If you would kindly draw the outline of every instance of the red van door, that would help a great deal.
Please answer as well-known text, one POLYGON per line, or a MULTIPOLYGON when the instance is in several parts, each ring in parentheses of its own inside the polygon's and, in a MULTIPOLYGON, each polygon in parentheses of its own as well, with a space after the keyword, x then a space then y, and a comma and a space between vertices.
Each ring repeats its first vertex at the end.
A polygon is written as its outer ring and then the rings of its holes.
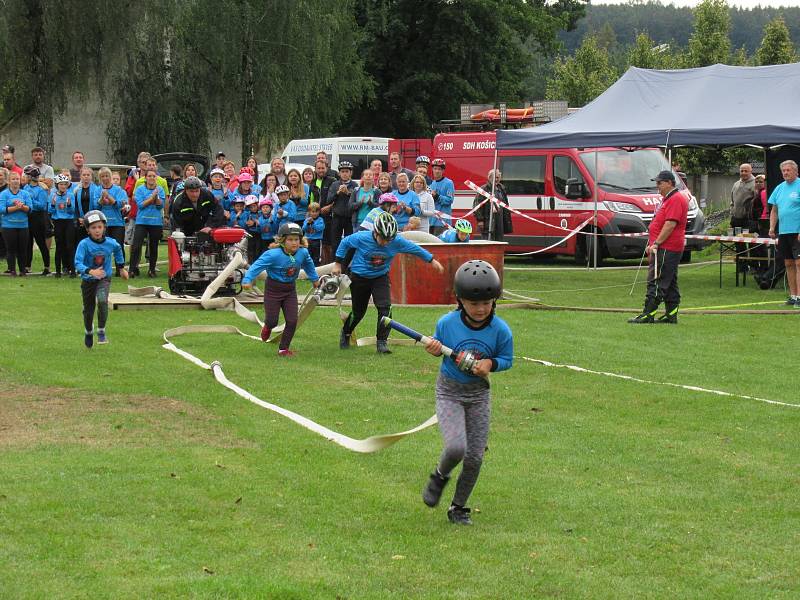
MULTIPOLYGON (((580 183, 585 183, 588 198, 592 197, 592 189, 588 174, 583 172, 582 166, 577 163, 573 157, 567 154, 555 153, 551 158, 552 180, 552 192, 555 198, 554 209, 546 214, 543 220, 552 225, 572 230, 593 214, 593 202, 586 199, 569 199, 565 197, 567 179, 576 179, 580 183)), ((563 254, 574 254, 577 237, 572 237, 564 246, 553 250, 563 254)), ((551 234, 555 234, 565 237, 568 232, 552 227, 547 227, 551 234)))

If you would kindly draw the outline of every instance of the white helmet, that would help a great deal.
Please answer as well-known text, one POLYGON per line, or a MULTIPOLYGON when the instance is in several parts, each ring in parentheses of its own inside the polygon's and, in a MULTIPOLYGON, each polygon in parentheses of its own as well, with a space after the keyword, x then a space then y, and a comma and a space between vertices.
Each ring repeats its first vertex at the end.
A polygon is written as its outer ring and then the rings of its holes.
POLYGON ((397 222, 394 216, 387 212, 382 212, 375 217, 374 226, 374 231, 383 238, 392 241, 397 235, 398 227, 397 222))
POLYGON ((285 193, 289 193, 290 191, 289 187, 285 185, 280 185, 276 187, 275 192, 277 194, 285 193))
POLYGON ((252 195, 247 195, 244 199, 245 207, 248 207, 254 204, 258 204, 258 197, 255 195, 250 194, 252 195))
POLYGON ((57 185, 61 183, 64 183, 71 184, 71 180, 68 176, 61 174, 55 176, 54 180, 54 184, 57 185))

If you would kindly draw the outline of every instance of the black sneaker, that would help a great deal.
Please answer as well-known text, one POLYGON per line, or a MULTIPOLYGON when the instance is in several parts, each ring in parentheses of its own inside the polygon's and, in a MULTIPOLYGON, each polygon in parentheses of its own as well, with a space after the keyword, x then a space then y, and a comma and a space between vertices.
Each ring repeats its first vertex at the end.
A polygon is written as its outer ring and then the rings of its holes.
POLYGON ((55 278, 60 278, 62 277, 62 273, 59 271, 58 271, 54 274, 55 278))
POLYGON ((462 507, 455 505, 451 505, 447 511, 448 518, 451 523, 463 525, 471 525, 473 524, 470 517, 470 509, 466 507, 462 507))
POLYGON ((643 312, 635 317, 628 320, 627 322, 633 324, 651 324, 655 322, 654 315, 650 313, 643 312))
POLYGON ((342 329, 340 336, 340 349, 348 349, 352 346, 350 345, 351 339, 351 335, 347 333, 342 329))
POLYGON ((423 501, 426 505, 432 508, 438 505, 442 493, 449 480, 449 477, 445 477, 439 474, 438 468, 431 474, 427 485, 423 491, 422 495, 423 501))
POLYGON ((388 346, 388 342, 385 340, 378 340, 376 345, 376 349, 377 353, 384 354, 391 354, 391 351, 388 346))
POLYGON ((77 277, 77 273, 74 271, 70 271, 69 276, 69 277, 74 279, 75 278, 77 277))
POLYGON ((790 297, 786 300, 785 305, 790 306, 795 306, 797 303, 796 299, 792 297, 790 297))
POLYGON ((42 271, 41 276, 49 276, 51 273, 51 271, 47 268, 46 268, 42 271))
POLYGON ((148 271, 148 278, 155 278, 157 277, 156 272, 151 270, 152 271, 148 271))
POLYGON ((93 333, 86 333, 84 337, 84 342, 86 347, 90 349, 92 348, 94 340, 94 336, 93 333))

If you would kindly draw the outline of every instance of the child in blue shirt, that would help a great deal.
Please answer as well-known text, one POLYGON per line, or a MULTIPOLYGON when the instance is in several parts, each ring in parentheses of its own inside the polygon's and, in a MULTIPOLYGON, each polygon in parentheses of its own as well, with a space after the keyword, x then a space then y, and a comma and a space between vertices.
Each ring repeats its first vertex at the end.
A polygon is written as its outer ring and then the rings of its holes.
POLYGON ((250 236, 247 240, 247 251, 248 263, 251 265, 260 254, 261 238, 260 236, 258 195, 252 194, 245 197, 245 217, 244 228, 250 236))
MULTIPOLYGON (((433 176, 433 180, 429 185, 430 190, 434 200, 435 208, 439 213, 447 215, 451 214, 454 195, 454 185, 451 179, 444 176, 444 172, 446 167, 446 163, 444 159, 438 158, 432 161, 431 166, 433 176)), ((447 225, 448 227, 451 221, 438 215, 430 219, 431 233, 435 235, 441 234, 447 225)))
POLYGON ((451 523, 471 525, 470 510, 466 504, 479 475, 488 436, 490 416, 490 387, 487 377, 489 373, 510 369, 513 361, 513 337, 509 326, 495 314, 495 302, 502 292, 500 277, 490 263, 480 260, 471 260, 459 267, 454 280, 454 289, 458 302, 458 309, 444 316, 438 321, 434 335, 425 349, 434 356, 442 356, 442 344, 454 350, 453 358, 443 357, 436 385, 436 412, 445 445, 438 464, 423 492, 423 500, 428 507, 436 507, 453 469, 463 461, 454 496, 447 514, 451 523), (474 357, 472 364, 464 360, 465 354, 474 357))
POLYGON ((229 222, 229 226, 244 229, 246 228, 247 213, 245 211, 245 205, 244 198, 240 196, 234 200, 230 214, 229 222))
POLYGON ((444 271, 443 266, 433 258, 432 254, 418 245, 402 237, 397 237, 398 225, 393 215, 382 211, 375 219, 372 231, 361 231, 344 237, 336 250, 335 261, 332 271, 332 275, 339 275, 345 262, 350 261, 352 309, 340 333, 340 349, 349 349, 351 333, 365 315, 370 296, 378 312, 377 338, 376 349, 379 354, 389 354, 388 342, 389 328, 382 324, 381 319, 391 314, 391 291, 388 273, 394 256, 399 253, 412 254, 431 264, 441 275, 444 271))
POLYGON ((273 219, 275 227, 278 231, 283 224, 296 221, 296 206, 289 198, 290 191, 288 186, 284 185, 279 185, 275 191, 278 198, 278 203, 273 208, 273 219))
POLYGON ((3 216, 2 225, 2 234, 5 242, 8 265, 8 271, 11 276, 17 276, 17 265, 18 263, 20 276, 26 276, 26 263, 29 234, 29 216, 32 202, 30 195, 25 191, 21 189, 21 178, 18 172, 10 171, 8 177, 8 187, 0 193, 0 212, 3 216))
POLYGON ((446 243, 468 243, 472 232, 472 226, 470 222, 465 219, 458 219, 456 223, 455 228, 449 229, 440 235, 439 239, 446 243))
POLYGON ((296 281, 301 268, 317 288, 319 284, 319 277, 307 249, 307 244, 301 227, 294 222, 283 223, 274 242, 268 250, 261 255, 256 262, 249 267, 242 281, 242 287, 249 290, 252 286, 252 282, 262 271, 267 270, 267 277, 264 295, 265 322, 261 332, 261 338, 264 342, 268 341, 271 331, 277 324, 282 309, 285 323, 279 346, 279 356, 290 357, 294 355, 289 349, 297 324, 298 312, 296 281))
POLYGON ((325 227, 324 220, 320 215, 321 206, 317 203, 313 201, 308 207, 305 220, 303 224, 303 231, 308 242, 308 249, 313 261, 315 265, 320 265, 320 260, 321 244, 325 227))
POLYGON ((98 210, 86 212, 83 219, 89 235, 78 244, 74 260, 75 269, 81 277, 81 287, 83 302, 83 315, 85 331, 84 341, 86 348, 92 348, 94 335, 93 326, 95 307, 98 314, 98 344, 108 344, 105 329, 108 313, 108 295, 111 283, 112 267, 112 256, 119 274, 124 279, 128 280, 128 273, 126 269, 122 249, 118 242, 112 238, 106 236, 106 227, 107 219, 104 213, 98 210))
POLYGON ((261 242, 259 248, 259 255, 266 251, 274 239, 274 233, 273 224, 271 216, 273 205, 273 201, 267 197, 262 197, 258 204, 260 209, 260 213, 258 221, 260 237, 261 242))
POLYGON ((51 197, 49 211, 54 227, 56 245, 55 256, 55 276, 60 279, 62 272, 69 273, 70 277, 75 277, 74 263, 75 239, 75 222, 77 218, 77 206, 70 194, 71 182, 68 176, 60 174, 54 178, 54 187, 51 197))

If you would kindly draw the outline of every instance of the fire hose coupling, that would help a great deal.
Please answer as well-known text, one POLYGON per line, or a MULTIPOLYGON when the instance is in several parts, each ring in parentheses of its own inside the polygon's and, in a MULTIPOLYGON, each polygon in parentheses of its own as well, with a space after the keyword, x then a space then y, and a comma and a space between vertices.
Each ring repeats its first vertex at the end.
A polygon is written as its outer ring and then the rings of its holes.
MULTIPOLYGON (((456 352, 450 348, 442 345, 442 353, 453 360, 459 370, 467 373, 471 373, 473 369, 478 363, 480 359, 471 352, 467 351, 456 352)), ((420 333, 384 315, 381 320, 382 325, 389 327, 426 346, 430 342, 431 338, 420 333)))
POLYGON ((337 294, 341 285, 340 276, 322 275, 319 280, 319 289, 321 294, 333 296, 337 294))

